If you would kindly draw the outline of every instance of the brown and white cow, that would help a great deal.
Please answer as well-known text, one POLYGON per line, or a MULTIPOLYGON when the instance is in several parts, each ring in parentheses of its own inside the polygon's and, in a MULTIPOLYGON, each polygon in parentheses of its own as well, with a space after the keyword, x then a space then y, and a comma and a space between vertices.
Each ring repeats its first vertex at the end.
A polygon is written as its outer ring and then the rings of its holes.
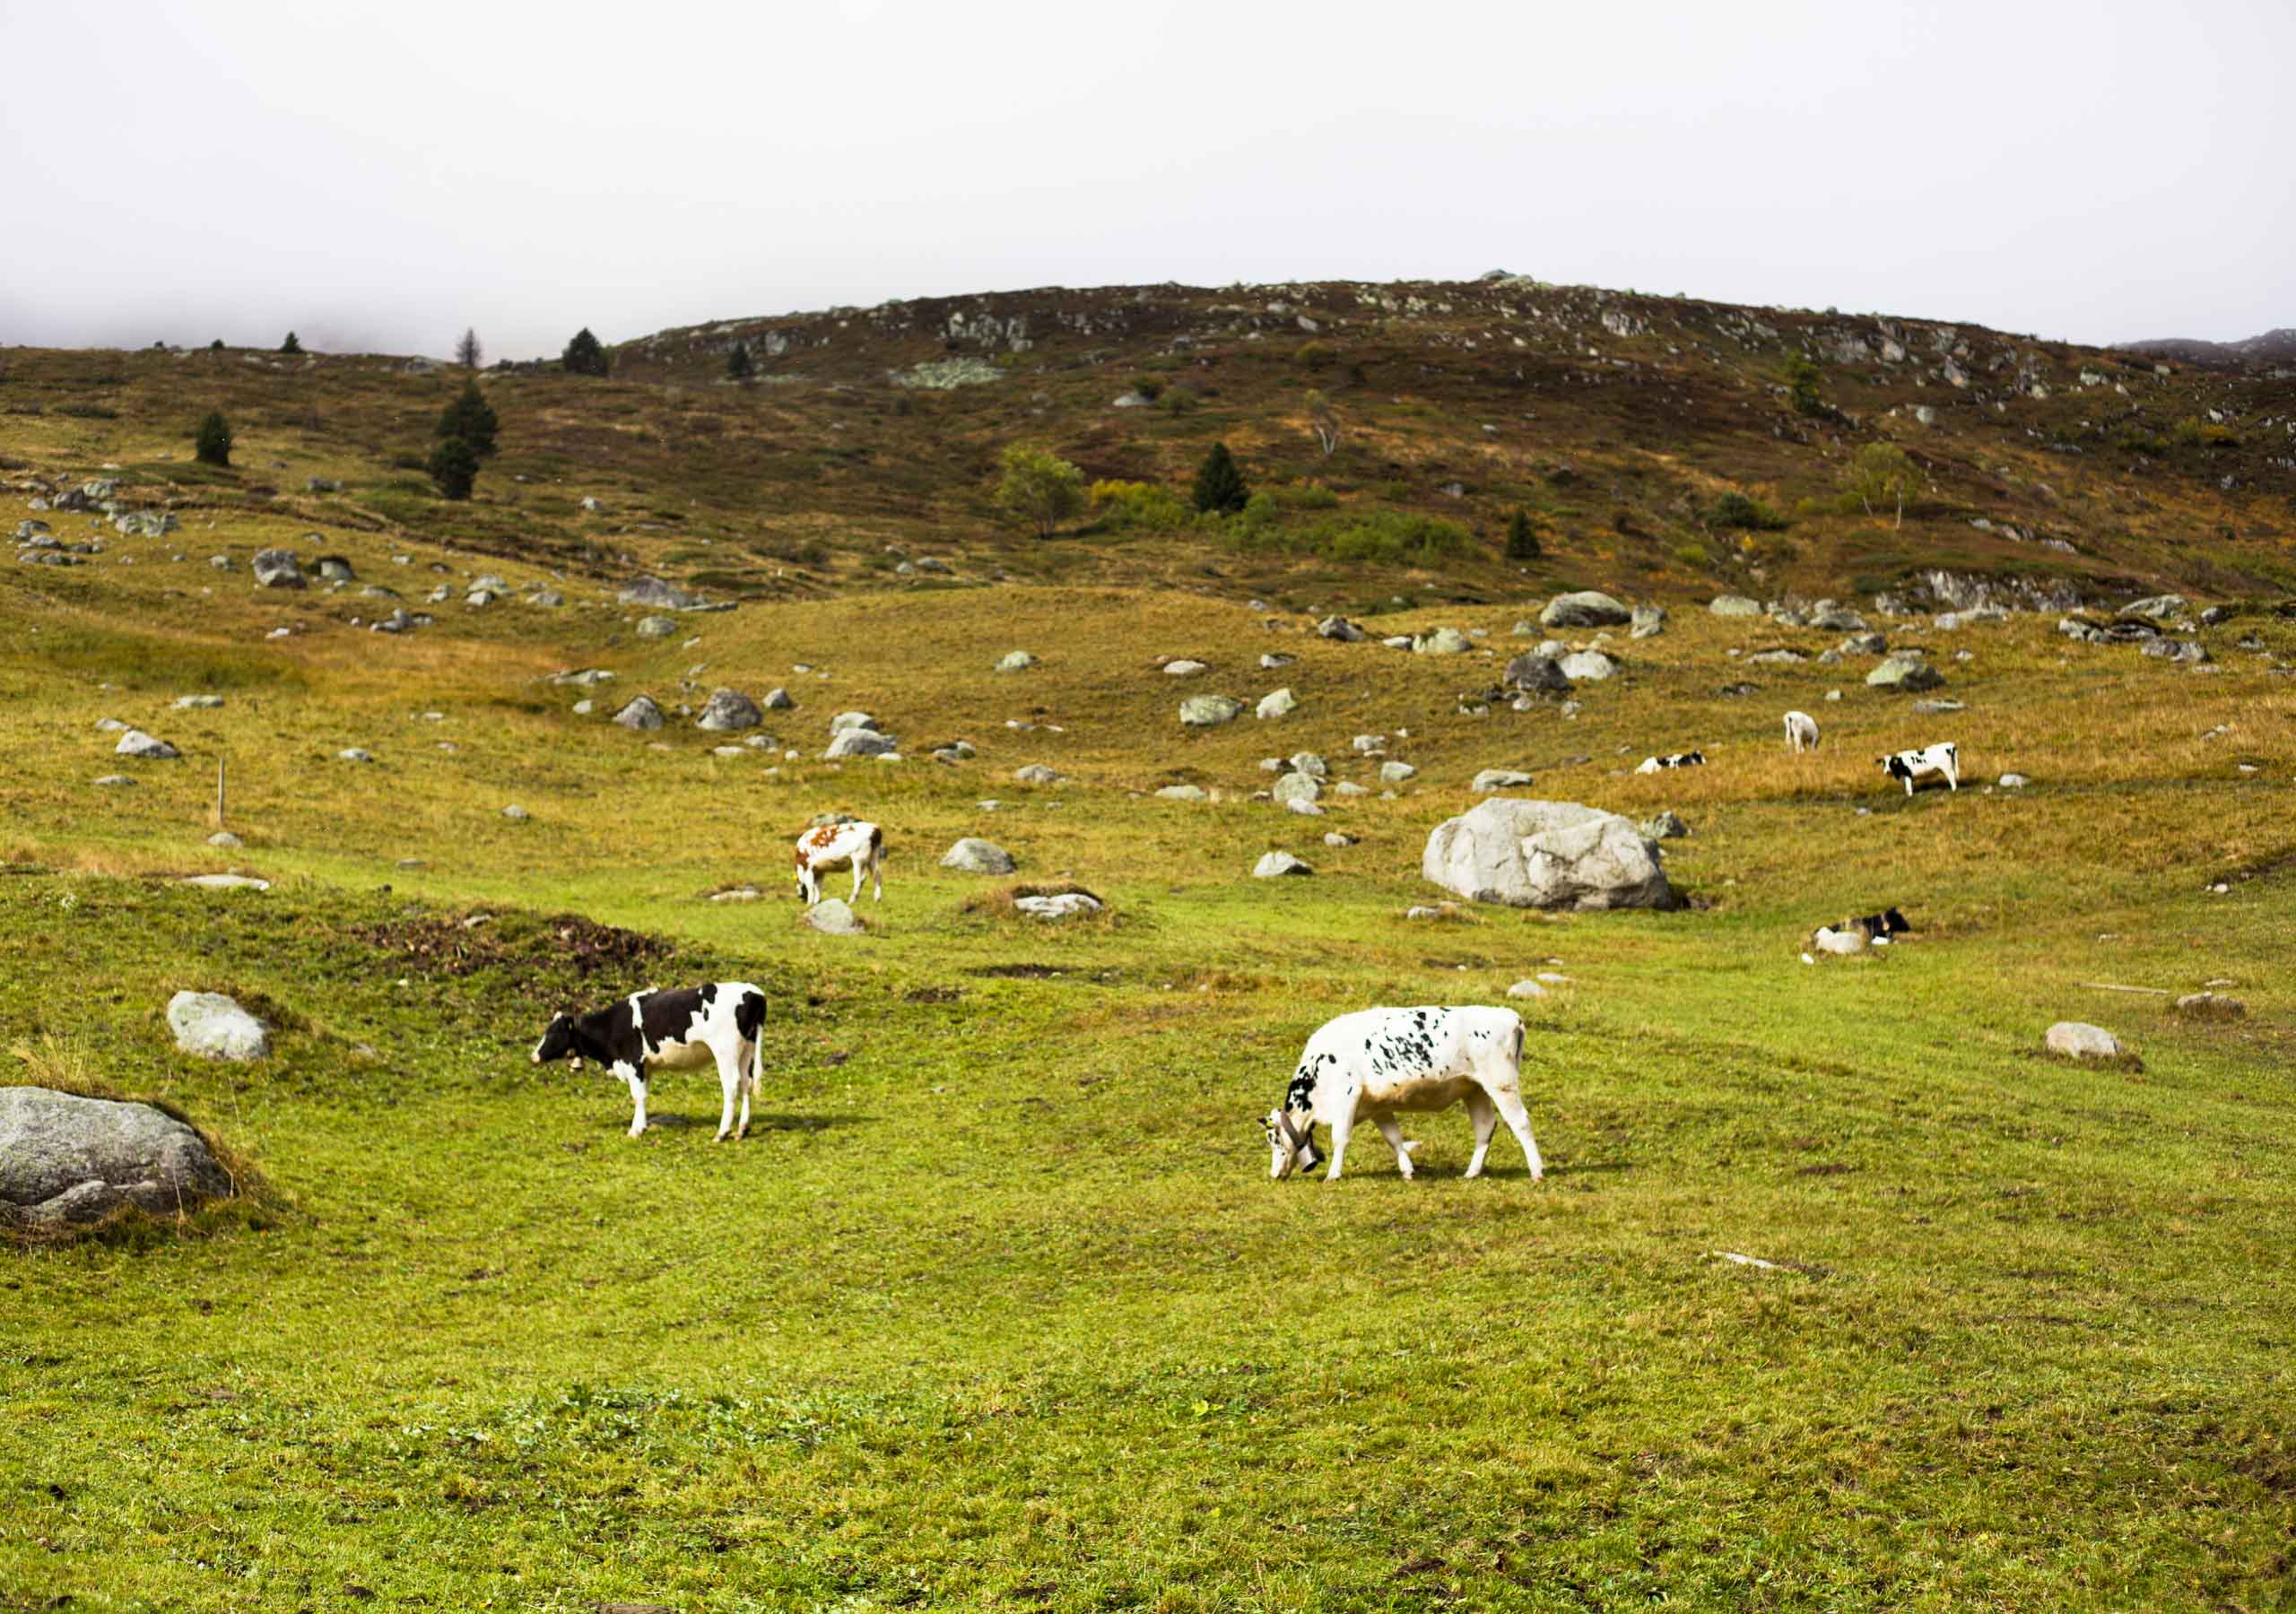
POLYGON ((821 900, 821 875, 827 870, 850 865, 853 874, 852 900, 857 901, 865 880, 874 882, 874 898, 882 902, 884 844, 881 829, 873 822, 851 821, 810 829, 796 841, 795 862, 799 897, 809 907, 821 900))

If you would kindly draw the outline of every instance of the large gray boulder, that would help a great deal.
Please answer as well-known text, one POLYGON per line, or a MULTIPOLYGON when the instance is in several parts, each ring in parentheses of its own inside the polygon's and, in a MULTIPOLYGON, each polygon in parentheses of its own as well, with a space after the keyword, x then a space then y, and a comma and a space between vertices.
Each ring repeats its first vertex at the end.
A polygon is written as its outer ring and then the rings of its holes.
POLYGON ((1628 907, 1673 909, 1682 905, 1664 873, 1659 850, 1631 822, 1619 815, 1574 803, 1496 797, 1440 825, 1431 834, 1422 859, 1422 875, 1440 887, 1474 900, 1522 907, 1592 910, 1628 907))
POLYGON ((184 991, 177 993, 168 1004, 167 1018, 180 1050, 204 1057, 245 1063, 265 1056, 270 1050, 265 1025, 225 994, 184 991))
POLYGON ((1743 618, 1759 617, 1761 613, 1760 603, 1745 596, 1735 594, 1722 594, 1710 602, 1709 609, 1712 614, 1724 617, 1743 618))
POLYGON ((2135 600, 2121 609, 2124 614, 2141 616, 2158 620, 2182 615, 2188 610, 2188 601, 2183 596, 2172 593, 2135 600))
POLYGON ((721 687, 712 693, 697 722, 697 726, 709 732, 740 732, 758 727, 761 723, 761 713, 754 701, 738 691, 721 687))
POLYGON ((292 551, 273 548, 257 551, 252 559, 251 567, 257 585, 266 587, 300 589, 307 587, 307 582, 292 551))
POLYGON ((95 1220, 122 1204, 162 1215, 233 1193, 232 1182, 198 1132, 149 1105, 83 1098, 35 1087, 0 1088, 0 1223, 30 1229, 95 1220))
POLYGON ((1016 862, 1008 852, 994 843, 979 837, 967 837, 956 841, 940 861, 941 866, 967 872, 995 875, 1011 874, 1016 871, 1016 862))
POLYGON ((657 610, 693 610, 704 603, 701 596, 657 577, 644 576, 621 590, 618 597, 621 603, 657 610))
POLYGON ((1570 682, 1607 680, 1618 671, 1618 663, 1598 649, 1572 652, 1561 658, 1558 664, 1564 678, 1570 682))
POLYGON ((1917 692, 1942 687, 1946 680, 1935 667, 1917 655, 1899 652, 1889 656, 1868 673, 1866 681, 1870 687, 1906 693, 1917 692))
POLYGON ((1539 622, 1547 629, 1606 627, 1629 623, 1633 614, 1629 607, 1613 596, 1599 591, 1589 590, 1561 594, 1551 600, 1540 613, 1539 622))

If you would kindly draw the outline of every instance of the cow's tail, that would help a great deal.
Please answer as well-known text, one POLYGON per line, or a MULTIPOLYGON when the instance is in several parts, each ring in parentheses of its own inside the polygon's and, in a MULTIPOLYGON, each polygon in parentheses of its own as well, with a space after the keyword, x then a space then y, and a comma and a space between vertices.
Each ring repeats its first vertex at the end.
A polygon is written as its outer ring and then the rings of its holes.
POLYGON ((1520 1081, 1521 1062, 1526 1036, 1525 1028, 1519 1016, 1518 1016, 1512 1037, 1511 1056, 1518 1087, 1520 1081))

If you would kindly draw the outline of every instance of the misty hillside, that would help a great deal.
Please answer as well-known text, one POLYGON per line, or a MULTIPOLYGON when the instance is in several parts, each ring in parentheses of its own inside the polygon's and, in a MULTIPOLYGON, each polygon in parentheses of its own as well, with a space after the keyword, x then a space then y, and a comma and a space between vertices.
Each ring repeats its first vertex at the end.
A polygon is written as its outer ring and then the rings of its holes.
POLYGON ((1657 596, 1992 590, 2011 603, 2109 600, 2174 587, 2210 596, 2296 592, 2296 395, 2274 377, 1923 319, 1739 307, 1492 275, 1475 282, 1047 289, 716 322, 619 343, 607 378, 568 375, 556 364, 498 366, 483 377, 502 437, 469 504, 442 502, 421 472, 433 422, 461 374, 426 360, 204 351, 9 351, 0 363, 0 449, 12 476, 55 482, 118 464, 173 507, 285 506, 312 523, 399 531, 602 575, 653 566, 751 598, 1008 578, 1151 584, 1333 606, 1392 597, 1501 599, 1589 583, 1657 596), (1094 506, 1047 543, 1004 518, 995 501, 999 452, 1015 442, 1049 448, 1100 486, 1094 506), (1926 478, 1902 519, 1844 494, 1852 456, 1875 442, 1901 447, 1926 478), (1242 516, 1196 518, 1186 504, 1193 473, 1214 441, 1229 443, 1257 497, 1242 516), (241 442, 229 472, 189 464, 191 428, 211 406, 230 414, 241 442), (1519 509, 1536 535, 1536 559, 1507 560, 1502 535, 1519 509), (736 343, 754 360, 749 380, 726 377, 736 343), (341 492, 310 493, 312 474, 343 482, 341 492))
POLYGON ((2224 343, 2187 338, 2154 339, 2126 344, 2129 351, 2144 355, 2195 363, 2271 371, 2273 379, 2282 381, 2296 380, 2296 327, 2282 327, 2236 342, 2224 343))

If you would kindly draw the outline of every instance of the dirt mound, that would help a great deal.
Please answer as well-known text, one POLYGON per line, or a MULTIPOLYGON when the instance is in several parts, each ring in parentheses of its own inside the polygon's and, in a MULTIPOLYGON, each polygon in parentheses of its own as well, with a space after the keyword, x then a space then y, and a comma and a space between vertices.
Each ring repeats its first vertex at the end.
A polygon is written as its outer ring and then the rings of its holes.
POLYGON ((668 959, 676 949, 665 938, 604 924, 576 914, 541 916, 476 911, 459 915, 419 913, 350 927, 354 938, 398 961, 400 967, 430 976, 462 977, 504 966, 543 966, 585 979, 602 973, 623 973, 668 959))

